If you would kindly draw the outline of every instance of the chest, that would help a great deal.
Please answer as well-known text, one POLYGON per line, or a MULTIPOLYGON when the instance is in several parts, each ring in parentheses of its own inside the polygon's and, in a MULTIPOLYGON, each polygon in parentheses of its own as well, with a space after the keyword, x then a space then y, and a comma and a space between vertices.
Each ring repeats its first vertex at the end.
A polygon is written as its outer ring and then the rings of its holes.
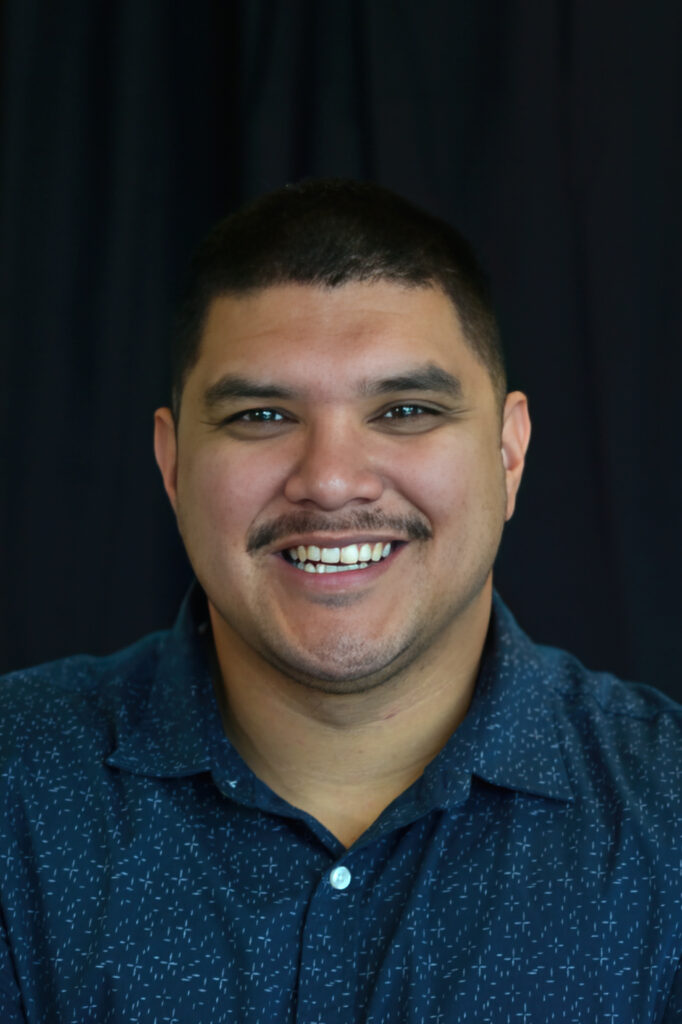
POLYGON ((480 792, 455 811, 436 810, 347 851, 326 843, 301 821, 218 800, 209 787, 181 795, 180 779, 160 790, 144 779, 117 827, 85 827, 78 836, 65 829, 57 849, 25 851, 22 869, 33 872, 34 882, 11 886, 6 913, 16 949, 35 951, 17 962, 30 1020, 124 1021, 154 1019, 342 1024, 353 1022, 499 1020, 558 1020, 655 1020, 660 996, 669 988, 678 941, 679 883, 642 833, 625 821, 576 822, 574 810, 546 801, 480 792))

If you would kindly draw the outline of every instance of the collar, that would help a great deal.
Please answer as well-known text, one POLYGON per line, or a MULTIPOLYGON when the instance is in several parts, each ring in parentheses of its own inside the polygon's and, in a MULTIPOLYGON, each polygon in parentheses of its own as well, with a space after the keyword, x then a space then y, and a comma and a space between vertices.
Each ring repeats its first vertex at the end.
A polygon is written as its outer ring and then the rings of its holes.
POLYGON ((210 634, 205 598, 199 585, 194 581, 183 601, 173 629, 162 637, 160 656, 144 703, 135 714, 126 709, 119 719, 118 744, 105 762, 136 774, 166 777, 189 775, 210 770, 213 762, 211 754, 223 734, 211 679, 207 639, 210 634))
MULTIPOLYGON (((494 595, 490 627, 474 697, 466 718, 415 785, 414 796, 419 804, 451 806, 467 798, 472 774, 493 785, 563 801, 571 800, 573 795, 559 743, 557 718, 558 706, 550 659, 525 635, 498 595, 494 595)), ((146 702, 136 715, 125 714, 133 724, 121 726, 118 743, 106 763, 139 774, 166 777, 189 775, 212 770, 225 761, 226 747, 231 755, 230 774, 239 774, 251 790, 254 778, 224 736, 211 679, 207 639, 210 635, 204 593, 195 581, 184 600, 173 629, 163 638, 161 653, 146 702)))
POLYGON ((470 787, 463 781, 473 775, 495 786, 563 801, 573 800, 573 793, 560 744, 558 723, 560 708, 554 669, 551 660, 523 632, 499 596, 495 592, 488 635, 473 699, 466 717, 445 747, 425 772, 424 780, 442 789, 441 805, 450 805, 461 801, 470 787))

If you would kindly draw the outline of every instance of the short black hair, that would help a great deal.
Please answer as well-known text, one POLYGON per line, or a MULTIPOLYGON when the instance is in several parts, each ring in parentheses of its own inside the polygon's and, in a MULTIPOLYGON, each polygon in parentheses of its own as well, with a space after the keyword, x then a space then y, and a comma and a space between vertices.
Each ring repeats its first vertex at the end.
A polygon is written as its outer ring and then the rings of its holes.
POLYGON ((216 224, 193 254, 184 293, 177 315, 172 354, 172 407, 177 424, 184 382, 199 356, 201 338, 211 302, 219 296, 246 294, 269 286, 294 283, 333 288, 348 282, 391 281, 411 287, 438 287, 452 300, 470 348, 489 373, 501 409, 506 392, 506 374, 498 327, 487 280, 470 245, 453 227, 378 184, 341 179, 312 179, 280 188, 252 201, 216 224))

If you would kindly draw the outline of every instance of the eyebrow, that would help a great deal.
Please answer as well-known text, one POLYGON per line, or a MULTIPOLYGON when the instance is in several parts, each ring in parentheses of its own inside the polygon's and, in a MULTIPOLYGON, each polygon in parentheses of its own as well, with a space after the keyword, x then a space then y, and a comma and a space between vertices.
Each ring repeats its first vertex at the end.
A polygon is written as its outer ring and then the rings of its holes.
MULTIPOLYGON (((375 397, 395 392, 410 391, 443 393, 454 399, 461 399, 463 392, 461 380, 434 364, 430 363, 407 370, 403 373, 385 378, 361 381, 358 390, 359 397, 375 397)), ((205 389, 203 399, 204 406, 209 410, 232 399, 294 400, 304 396, 299 391, 276 384, 258 381, 243 376, 227 374, 205 389)))
POLYGON ((405 373, 374 381, 365 381, 361 383, 360 394, 364 397, 373 397, 397 391, 432 391, 446 394, 450 397, 458 399, 462 397, 463 391, 461 381, 456 377, 434 364, 430 363, 407 371, 405 373))

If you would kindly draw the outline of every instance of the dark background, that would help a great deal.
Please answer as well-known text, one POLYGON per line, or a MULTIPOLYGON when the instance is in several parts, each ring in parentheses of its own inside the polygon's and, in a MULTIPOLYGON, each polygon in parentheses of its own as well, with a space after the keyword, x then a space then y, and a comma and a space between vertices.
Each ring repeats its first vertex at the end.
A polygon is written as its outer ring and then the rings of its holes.
POLYGON ((104 653, 171 622, 189 573, 151 454, 152 410, 167 399, 166 351, 171 311, 187 254, 212 221, 259 192, 307 175, 346 175, 377 180, 451 220, 473 240, 493 278, 513 385, 529 393, 534 432, 524 487, 499 560, 497 586, 533 638, 573 649, 587 664, 655 684, 682 700, 680 598, 682 482, 680 477, 682 85, 682 4, 671 2, 520 0, 245 0, 238 2, 6 0, 2 12, 0 107, 1 468, 2 516, 0 668, 6 669, 83 650, 104 653))

